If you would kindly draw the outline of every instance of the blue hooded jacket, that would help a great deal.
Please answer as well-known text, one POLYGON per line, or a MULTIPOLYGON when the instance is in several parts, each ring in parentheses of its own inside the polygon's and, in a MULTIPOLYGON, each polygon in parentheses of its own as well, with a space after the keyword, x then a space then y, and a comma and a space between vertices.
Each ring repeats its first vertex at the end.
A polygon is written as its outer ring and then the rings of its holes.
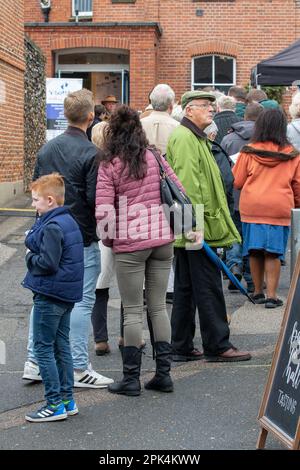
POLYGON ((35 293, 39 293, 51 297, 67 302, 74 303, 82 300, 83 288, 84 261, 83 252, 83 239, 78 225, 69 212, 68 208, 64 206, 54 209, 39 217, 29 232, 25 240, 25 245, 30 251, 26 256, 26 262, 28 270, 22 285, 35 293))

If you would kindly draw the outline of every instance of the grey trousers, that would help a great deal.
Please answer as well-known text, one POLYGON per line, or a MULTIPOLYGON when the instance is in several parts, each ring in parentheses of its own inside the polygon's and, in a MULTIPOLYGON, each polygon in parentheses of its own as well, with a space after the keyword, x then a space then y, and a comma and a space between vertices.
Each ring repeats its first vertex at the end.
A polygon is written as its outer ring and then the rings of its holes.
POLYGON ((152 324, 155 342, 160 341, 171 342, 171 332, 170 321, 166 309, 166 294, 169 275, 173 257, 173 243, 154 248, 128 253, 120 253, 116 254, 116 269, 118 284, 122 301, 124 308, 124 346, 131 346, 140 347, 142 340, 143 316, 143 286, 145 280, 145 292, 148 311, 150 319, 152 324))

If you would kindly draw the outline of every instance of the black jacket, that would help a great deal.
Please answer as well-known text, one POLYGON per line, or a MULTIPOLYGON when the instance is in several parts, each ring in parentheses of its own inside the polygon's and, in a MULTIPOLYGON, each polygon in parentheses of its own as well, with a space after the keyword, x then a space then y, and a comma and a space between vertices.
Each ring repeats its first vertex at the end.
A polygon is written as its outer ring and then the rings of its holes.
POLYGON ((234 123, 241 121, 241 120, 234 112, 229 110, 225 110, 218 113, 214 116, 214 121, 218 128, 218 132, 214 142, 216 142, 220 144, 223 138, 229 131, 234 123))
MULTIPOLYGON (((226 135, 222 140, 221 145, 228 155, 233 155, 239 152, 243 146, 249 142, 253 134, 255 125, 254 121, 240 121, 232 124, 232 132, 226 135)), ((239 208, 240 190, 235 189, 233 190, 234 204, 234 210, 238 212, 239 208)))
POLYGON ((95 125, 101 122, 101 119, 100 119, 96 117, 95 118, 93 122, 89 128, 88 128, 86 133, 88 137, 89 140, 92 141, 92 130, 95 125))
POLYGON ((222 178, 225 192, 230 213, 232 216, 234 211, 233 186, 234 178, 232 172, 230 163, 228 155, 220 145, 214 142, 212 144, 212 152, 220 171, 222 178))
POLYGON ((88 246, 94 241, 98 240, 96 233, 95 204, 95 195, 97 175, 97 167, 95 164, 95 158, 98 153, 98 149, 89 141, 85 133, 78 128, 69 126, 67 130, 62 134, 45 144, 38 153, 33 179, 34 180, 41 176, 56 172, 60 173, 64 178, 66 192, 65 193, 65 203, 69 208, 72 215, 79 225, 83 238, 84 246, 88 246))

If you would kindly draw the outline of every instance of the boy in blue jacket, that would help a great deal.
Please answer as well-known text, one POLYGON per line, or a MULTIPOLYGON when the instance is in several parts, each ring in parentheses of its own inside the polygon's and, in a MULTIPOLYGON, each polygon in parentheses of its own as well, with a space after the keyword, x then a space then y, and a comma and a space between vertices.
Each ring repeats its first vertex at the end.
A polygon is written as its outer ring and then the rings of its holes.
POLYGON ((36 180, 32 185, 32 205, 38 213, 39 217, 27 235, 25 242, 27 248, 26 261, 28 271, 22 285, 32 290, 34 307, 33 318, 33 329, 34 349, 45 388, 46 405, 36 411, 25 416, 26 420, 32 422, 44 422, 61 420, 78 413, 78 409, 73 398, 73 366, 69 340, 70 318, 74 303, 82 300, 84 266, 83 261, 83 242, 81 233, 77 224, 70 214, 67 207, 63 206, 65 189, 63 177, 57 173, 52 173, 36 180))

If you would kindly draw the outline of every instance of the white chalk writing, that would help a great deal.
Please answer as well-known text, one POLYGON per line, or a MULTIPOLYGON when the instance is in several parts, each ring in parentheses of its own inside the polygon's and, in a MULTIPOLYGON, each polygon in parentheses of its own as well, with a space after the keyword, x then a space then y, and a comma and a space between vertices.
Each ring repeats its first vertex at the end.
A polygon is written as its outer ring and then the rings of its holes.
POLYGON ((286 382, 288 385, 291 381, 291 386, 297 390, 300 382, 300 332, 297 328, 298 324, 297 320, 294 324, 293 329, 291 335, 289 339, 289 360, 286 368, 285 368, 283 376, 287 377, 286 378, 286 382))
POLYGON ((294 414, 297 406, 297 402, 294 398, 290 397, 285 393, 283 391, 279 389, 279 393, 278 402, 283 409, 284 407, 284 411, 287 411, 291 413, 292 414, 294 414))

